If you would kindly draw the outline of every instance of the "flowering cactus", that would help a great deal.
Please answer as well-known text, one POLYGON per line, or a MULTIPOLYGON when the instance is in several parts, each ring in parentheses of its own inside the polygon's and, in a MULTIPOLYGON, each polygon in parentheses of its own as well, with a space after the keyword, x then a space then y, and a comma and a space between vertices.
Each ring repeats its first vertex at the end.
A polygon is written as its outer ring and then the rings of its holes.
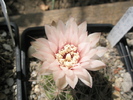
POLYGON ((78 26, 75 21, 74 18, 70 18, 65 24, 61 21, 58 22, 57 27, 45 25, 45 31, 48 39, 43 38, 39 38, 35 41, 31 43, 34 48, 37 51, 32 55, 36 58, 37 58, 43 62, 41 67, 39 71, 40 74, 44 75, 53 74, 54 80, 56 85, 59 89, 63 89, 68 85, 70 85, 74 89, 79 79, 86 85, 90 87, 92 87, 92 78, 88 71, 86 70, 92 71, 96 71, 100 69, 105 67, 105 64, 101 61, 96 59, 103 56, 107 49, 103 47, 96 47, 96 45, 100 38, 101 33, 95 33, 88 35, 87 32, 87 23, 85 22, 82 23, 78 26))

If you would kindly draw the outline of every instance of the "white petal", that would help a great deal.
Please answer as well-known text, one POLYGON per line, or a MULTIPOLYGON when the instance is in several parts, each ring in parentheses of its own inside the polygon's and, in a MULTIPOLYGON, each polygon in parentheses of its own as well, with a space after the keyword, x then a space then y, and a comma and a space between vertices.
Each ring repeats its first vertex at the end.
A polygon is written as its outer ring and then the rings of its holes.
POLYGON ((82 63, 80 62, 85 62, 90 60, 90 57, 89 56, 85 56, 81 58, 79 62, 82 63))
POLYGON ((94 60, 90 61, 90 62, 89 66, 84 67, 89 70, 94 71, 100 70, 100 69, 105 67, 106 65, 101 61, 97 60, 94 60))
POLYGON ((82 69, 74 70, 75 75, 77 75, 80 80, 85 84, 90 87, 92 87, 92 78, 88 71, 86 69, 80 68, 82 69))
POLYGON ((48 69, 49 67, 50 63, 49 63, 46 61, 44 61, 41 66, 41 69, 48 69))
POLYGON ((87 41, 90 43, 91 47, 94 47, 99 40, 100 39, 100 35, 102 34, 98 33, 93 33, 89 35, 87 41))
POLYGON ((74 44, 76 46, 78 43, 78 27, 75 21, 74 22, 74 18, 70 18, 66 23, 66 31, 65 36, 67 39, 67 43, 70 44, 74 44))
POLYGON ((60 89, 64 89, 68 84, 66 81, 65 75, 64 77, 59 79, 55 81, 55 83, 59 90, 60 89))
POLYGON ((78 52, 80 52, 86 47, 87 43, 83 42, 84 43, 80 43, 78 46, 78 52))
POLYGON ((63 40, 62 42, 62 39, 59 39, 59 50, 63 48, 62 47, 66 44, 63 40))
POLYGON ((44 29, 45 27, 45 32, 48 39, 50 41, 54 43, 55 43, 54 39, 55 41, 55 38, 52 31, 53 31, 51 27, 49 25, 45 25, 44 29))
POLYGON ((65 33, 65 29, 66 31, 65 26, 65 24, 60 20, 59 19, 57 26, 58 31, 59 29, 64 35, 65 33))
POLYGON ((90 49, 90 45, 88 44, 83 48, 85 49, 82 49, 81 53, 80 51, 80 56, 83 57, 87 55, 89 53, 90 49))
POLYGON ((49 38, 49 37, 51 33, 51 27, 49 25, 45 25, 45 28, 44 26, 46 34, 48 38, 49 38))
POLYGON ((42 52, 46 53, 53 54, 53 52, 50 47, 47 40, 45 39, 39 38, 38 40, 37 38, 35 42, 31 42, 32 46, 34 47, 37 52, 42 52))
POLYGON ((32 56, 42 61, 45 61, 46 60, 44 56, 39 52, 36 52, 32 54, 32 56))
POLYGON ((82 34, 81 34, 79 38, 79 43, 86 42, 87 38, 87 34, 89 33, 86 32, 82 34))
POLYGON ((53 54, 53 52, 49 47, 43 46, 42 47, 35 50, 38 52, 42 52, 50 54, 53 54))
POLYGON ((31 42, 31 44, 35 50, 38 49, 42 48, 42 46, 46 46, 45 45, 36 41, 35 42, 31 42))
POLYGON ((97 56, 101 57, 107 52, 107 48, 103 47, 97 47, 96 50, 97 48, 97 53, 96 51, 97 56))
POLYGON ((90 57, 88 58, 92 58, 97 52, 97 50, 95 49, 91 49, 87 55, 88 56, 90 57))
POLYGON ((53 43, 57 45, 58 43, 57 34, 56 30, 53 26, 45 25, 45 30, 48 40, 53 43))
POLYGON ((79 45, 78 44, 78 34, 76 33, 72 34, 71 35, 71 44, 73 44, 75 46, 79 45))
POLYGON ((57 70, 53 72, 53 76, 55 81, 59 79, 64 77, 65 74, 64 73, 62 70, 57 70))
POLYGON ((60 67, 64 72, 67 76, 72 76, 73 75, 73 71, 70 69, 67 68, 69 67, 60 67))
POLYGON ((66 80, 69 85, 74 89, 78 81, 78 80, 77 76, 73 74, 72 76, 66 76, 66 80))
POLYGON ((86 33, 87 29, 87 22, 84 22, 82 23, 78 26, 78 31, 79 29, 78 34, 80 36, 82 36, 80 35, 86 33))
POLYGON ((32 56, 39 59, 39 60, 44 61, 52 62, 56 59, 55 58, 52 54, 44 52, 45 51, 38 51, 34 53, 33 52, 32 56))
POLYGON ((40 53, 42 55, 43 59, 43 61, 53 62, 55 59, 54 55, 52 54, 41 51, 37 51, 36 53, 40 53))
POLYGON ((50 65, 49 68, 49 70, 54 70, 52 71, 60 70, 59 62, 55 59, 50 65))
POLYGON ((88 62, 83 62, 81 63, 81 67, 85 68, 89 66, 90 64, 89 60, 88 62))
POLYGON ((91 49, 88 53, 84 54, 86 55, 81 58, 82 59, 84 60, 80 62, 82 62, 89 61, 92 57, 96 55, 97 51, 97 49, 91 49))
POLYGON ((53 72, 48 69, 50 64, 51 63, 49 63, 45 61, 44 63, 43 61, 43 63, 39 70, 39 74, 44 75, 48 75, 52 73, 53 72))
POLYGON ((71 23, 72 23, 73 20, 74 22, 74 18, 72 16, 66 23, 66 27, 70 27, 71 23))
POLYGON ((73 43, 76 44, 77 42, 73 41, 75 40, 78 41, 78 28, 77 25, 75 21, 72 21, 71 24, 67 29, 68 30, 68 43, 74 44, 73 43), (74 36, 75 36, 75 37, 74 36), (75 39, 74 38, 75 38, 75 39))
POLYGON ((58 48, 55 44, 49 41, 49 45, 51 49, 54 53, 56 53, 58 48))
POLYGON ((58 44, 59 48, 57 49, 61 49, 63 44, 64 46, 66 43, 66 39, 68 38, 66 38, 64 33, 61 32, 61 30, 58 30, 58 35, 57 33, 58 37, 58 44))
POLYGON ((49 47, 49 44, 47 39, 43 38, 39 38, 35 40, 43 45, 45 45, 49 47))
POLYGON ((59 38, 57 29, 55 27, 51 26, 51 32, 52 38, 49 40, 54 43, 58 46, 58 40, 59 38))

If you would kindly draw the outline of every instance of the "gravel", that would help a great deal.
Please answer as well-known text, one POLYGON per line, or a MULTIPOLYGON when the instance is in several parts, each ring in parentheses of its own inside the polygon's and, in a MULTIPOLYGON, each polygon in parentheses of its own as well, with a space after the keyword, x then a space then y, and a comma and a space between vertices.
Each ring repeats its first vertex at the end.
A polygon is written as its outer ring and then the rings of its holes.
POLYGON ((14 61, 15 61, 14 50, 11 43, 12 43, 11 41, 11 37, 9 35, 6 31, 0 30, 0 100, 16 100, 17 88, 13 88, 16 87, 16 69, 14 61))
MULTIPOLYGON (((109 48, 108 52, 104 55, 101 60, 106 63, 107 67, 97 72, 90 72, 93 78, 93 86, 91 89, 87 87, 81 85, 77 85, 77 86, 75 90, 72 90, 74 98, 78 96, 74 94, 78 91, 76 89, 78 89, 79 94, 82 99, 83 100, 133 100, 133 92, 131 89, 131 88, 133 85, 131 82, 131 78, 128 72, 125 70, 123 62, 121 60, 122 57, 120 56, 116 48, 109 48), (84 91, 84 95, 82 95, 83 92, 81 91, 84 91), (86 93, 87 91, 87 95, 86 93)), ((30 100, 48 100, 50 99, 46 99, 46 95, 44 91, 44 88, 41 87, 45 85, 42 83, 38 83, 37 78, 38 80, 37 70, 40 65, 41 62, 37 61, 39 60, 31 59, 30 64, 30 78, 31 80, 34 79, 33 81, 29 81, 32 83, 32 91, 29 95, 30 100), (41 94, 44 93, 44 94, 42 97, 41 94)), ((99 44, 103 46, 105 46, 109 47, 109 43, 108 42, 105 38, 106 38, 106 34, 102 34, 99 44)), ((127 34, 128 41, 133 39, 129 38, 128 37, 133 37, 133 33, 127 34), (128 36, 129 35, 131 36, 128 36)), ((133 46, 132 42, 129 42, 129 46, 133 46)), ((63 100, 65 100, 64 98, 63 100)))
POLYGON ((127 92, 130 91, 130 90, 133 85, 131 78, 129 73, 124 73, 123 78, 123 80, 121 84, 123 91, 123 92, 127 92))
POLYGON ((12 78, 8 78, 6 81, 7 85, 11 87, 14 83, 14 79, 12 78))
POLYGON ((3 44, 4 49, 9 50, 7 51, 12 51, 12 50, 11 46, 7 44, 3 44))

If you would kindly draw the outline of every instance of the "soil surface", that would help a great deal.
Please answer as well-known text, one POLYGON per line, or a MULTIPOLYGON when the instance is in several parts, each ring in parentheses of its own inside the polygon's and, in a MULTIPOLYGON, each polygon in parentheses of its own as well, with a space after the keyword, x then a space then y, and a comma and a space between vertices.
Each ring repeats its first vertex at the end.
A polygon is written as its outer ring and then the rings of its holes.
MULTIPOLYGON (((23 14, 32 13, 40 12, 48 10, 57 9, 68 8, 75 7, 84 6, 95 5, 100 4, 111 3, 116 2, 129 1, 131 0, 5 0, 7 6, 8 12, 10 16, 13 15, 23 14)), ((1 12, 0 16, 3 16, 1 12)))
POLYGON ((16 98, 17 91, 16 86, 17 88, 16 81, 16 73, 15 58, 15 53, 13 48, 11 39, 10 35, 7 31, 3 30, 0 29, 0 100, 15 100, 16 98))

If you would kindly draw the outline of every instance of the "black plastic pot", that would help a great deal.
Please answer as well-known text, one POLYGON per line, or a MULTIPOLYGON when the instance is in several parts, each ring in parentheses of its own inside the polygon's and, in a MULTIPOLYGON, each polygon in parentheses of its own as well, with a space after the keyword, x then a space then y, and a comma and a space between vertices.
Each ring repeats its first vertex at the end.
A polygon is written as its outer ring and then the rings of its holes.
MULTIPOLYGON (((15 56, 16 62, 17 78, 17 81, 16 79, 17 83, 17 100, 22 100, 22 87, 21 78, 22 80, 21 75, 21 69, 20 65, 21 67, 20 58, 20 48, 19 44, 20 46, 19 41, 19 34, 18 27, 15 23, 11 22, 10 24, 11 24, 12 31, 14 36, 15 44, 14 48, 15 52, 14 50, 15 54, 14 52, 15 56)), ((8 33, 9 33, 9 31, 6 23, 4 22, 0 22, 0 30, 5 31, 8 33)))
MULTIPOLYGON (((29 66, 28 50, 28 48, 29 48, 31 44, 30 45, 31 40, 34 40, 30 37, 42 37, 46 36, 45 32, 44 27, 31 27, 33 28, 29 28, 25 30, 22 34, 21 39, 21 58, 22 74, 23 74, 22 79, 23 84, 22 85, 23 90, 21 91, 23 91, 22 94, 23 99, 21 100, 28 100, 28 96, 27 91, 28 89, 27 84, 28 80, 29 76, 28 78, 29 66)), ((123 60, 127 68, 130 69, 131 68, 128 68, 131 64, 132 66, 131 62, 132 63, 129 59, 129 57, 132 59, 131 56, 130 51, 129 53, 130 55, 128 56, 125 56, 126 55, 127 55, 127 50, 125 50, 125 45, 127 45, 126 39, 124 37, 116 46, 118 49, 120 53, 120 55, 124 56, 126 57, 123 58, 123 60), (124 53, 123 51, 124 48, 124 53), (122 45, 124 46, 121 46, 122 45)), ((113 28, 113 25, 109 24, 88 24, 87 27, 88 32, 92 33, 93 32, 102 32, 109 33, 112 28, 113 28)), ((133 29, 131 30, 129 31, 133 31, 133 29)), ((131 74, 131 71, 130 72, 131 74)))

